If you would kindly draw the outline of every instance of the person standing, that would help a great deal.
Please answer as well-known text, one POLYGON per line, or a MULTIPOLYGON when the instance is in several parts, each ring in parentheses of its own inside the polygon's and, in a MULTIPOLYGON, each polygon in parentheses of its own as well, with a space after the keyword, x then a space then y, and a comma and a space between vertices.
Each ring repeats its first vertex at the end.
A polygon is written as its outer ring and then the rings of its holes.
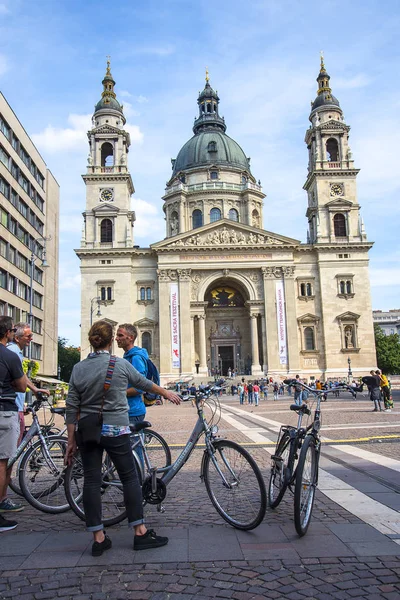
POLYGON ((91 326, 89 333, 89 341, 94 351, 85 359, 73 366, 66 405, 66 418, 68 437, 65 464, 70 464, 79 445, 84 474, 83 503, 87 530, 93 534, 92 556, 100 556, 112 546, 111 540, 104 532, 102 520, 101 492, 102 478, 102 460, 105 449, 115 466, 123 486, 124 500, 127 511, 128 525, 134 529, 133 549, 137 551, 160 547, 168 543, 168 537, 158 536, 152 529, 148 530, 144 524, 142 491, 136 466, 132 454, 126 389, 144 390, 162 396, 175 404, 180 404, 181 399, 176 393, 162 388, 143 376, 126 360, 110 355, 113 338, 113 327, 106 321, 98 321, 91 326), (76 423, 83 418, 101 412, 103 417, 99 440, 84 442, 80 432, 75 430, 76 423), (109 387, 105 389, 107 381, 109 387))
MULTIPOLYGON (((24 349, 27 348, 32 341, 33 336, 29 323, 20 322, 15 325, 15 332, 13 340, 7 344, 7 348, 19 356, 22 365, 24 357, 24 349)), ((18 408, 20 431, 18 442, 18 446, 22 439, 25 430, 24 411, 25 399, 26 395, 25 392, 18 392, 16 395, 16 401, 18 408)), ((50 395, 50 391, 46 389, 38 389, 27 377, 27 386, 33 393, 35 396, 39 392, 48 396, 50 395)))
POLYGON ((253 403, 253 384, 250 382, 249 382, 247 387, 248 391, 248 401, 249 405, 252 405, 253 403))
POLYGON ((391 399, 391 395, 389 386, 389 382, 387 376, 383 374, 380 370, 376 370, 376 374, 380 380, 380 387, 382 395, 384 401, 385 411, 387 412, 391 412, 393 405, 393 400, 391 399))
POLYGON ((381 398, 380 385, 381 381, 379 376, 372 370, 370 372, 370 376, 362 377, 362 382, 366 384, 368 388, 370 394, 370 398, 374 403, 374 407, 373 412, 382 411, 381 404, 381 398))
POLYGON ((18 407, 16 403, 16 392, 25 392, 27 385, 27 378, 23 371, 21 362, 18 356, 6 348, 6 344, 12 340, 15 331, 11 317, 5 316, 0 316, 0 433, 0 532, 8 531, 14 529, 18 523, 4 518, 2 513, 19 512, 21 508, 15 509, 15 505, 6 497, 7 491, 11 476, 11 468, 7 469, 8 460, 16 453, 20 428, 18 414, 18 407))
POLYGON ((279 399, 278 398, 279 386, 277 382, 275 381, 273 385, 273 387, 274 401, 279 399))
MULTIPOLYGON (((134 346, 137 336, 137 330, 134 325, 126 323, 118 326, 116 337, 118 347, 124 350, 123 358, 129 362, 142 376, 147 377, 147 361, 148 355, 147 350, 138 346, 134 346)), ((129 407, 129 421, 131 425, 144 420, 146 412, 146 408, 143 399, 143 394, 142 390, 132 387, 128 387, 127 392, 127 396, 129 407)))
POLYGON ((259 400, 260 388, 257 381, 256 381, 253 386, 253 391, 255 406, 259 407, 259 400))
POLYGON ((240 405, 243 405, 244 403, 244 387, 243 383, 240 382, 238 386, 238 396, 239 394, 240 405))
POLYGON ((295 380, 296 378, 296 382, 294 386, 295 390, 294 394, 294 398, 295 404, 300 405, 302 404, 302 393, 303 389, 300 383, 300 377, 297 373, 295 380))

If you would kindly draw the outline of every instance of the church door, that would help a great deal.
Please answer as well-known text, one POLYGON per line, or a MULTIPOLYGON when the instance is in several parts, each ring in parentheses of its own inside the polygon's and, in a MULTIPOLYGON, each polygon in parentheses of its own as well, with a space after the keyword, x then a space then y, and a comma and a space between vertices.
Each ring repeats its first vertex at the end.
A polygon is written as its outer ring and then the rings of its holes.
POLYGON ((218 346, 219 361, 220 363, 221 375, 227 376, 229 369, 233 370, 234 366, 234 346, 218 346))

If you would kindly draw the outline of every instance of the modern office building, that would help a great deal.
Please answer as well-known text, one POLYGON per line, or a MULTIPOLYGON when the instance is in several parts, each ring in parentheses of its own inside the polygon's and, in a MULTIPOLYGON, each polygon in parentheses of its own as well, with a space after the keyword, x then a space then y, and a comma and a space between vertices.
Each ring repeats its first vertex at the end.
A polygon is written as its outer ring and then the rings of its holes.
POLYGON ((389 311, 375 310, 373 312, 373 319, 374 323, 378 324, 382 330, 386 335, 396 334, 400 334, 400 309, 390 309, 389 311))
POLYGON ((103 82, 103 91, 93 116, 93 126, 89 134, 89 156, 84 181, 86 185, 86 203, 81 247, 76 252, 81 261, 82 285, 82 355, 88 352, 87 334, 99 300, 103 317, 116 325, 119 321, 136 323, 139 333, 139 345, 145 347, 159 366, 163 381, 196 375, 205 377, 212 372, 227 374, 229 369, 256 377, 266 373, 276 377, 299 373, 307 377, 342 377, 347 374, 350 359, 354 375, 364 374, 376 366, 367 254, 371 247, 361 218, 356 186, 357 169, 349 145, 349 126, 345 121, 339 102, 333 95, 325 65, 321 61, 316 98, 312 103, 306 135, 304 205, 308 227, 308 241, 304 243, 263 228, 264 192, 251 169, 250 160, 237 142, 226 134, 227 124, 220 113, 220 98, 208 81, 197 99, 198 115, 193 126, 193 135, 182 147, 174 160, 163 198, 167 237, 148 248, 135 247, 134 236, 135 215, 130 203, 134 188, 128 166, 129 134, 124 128, 126 119, 116 95, 109 64, 103 82))
POLYGON ((1 257, 0 272, 0 313, 12 316, 14 322, 30 322, 34 336, 30 349, 31 358, 39 362, 41 375, 57 376, 58 296, 59 192, 59 186, 37 149, 4 96, 0 93, 0 253, 1 257))

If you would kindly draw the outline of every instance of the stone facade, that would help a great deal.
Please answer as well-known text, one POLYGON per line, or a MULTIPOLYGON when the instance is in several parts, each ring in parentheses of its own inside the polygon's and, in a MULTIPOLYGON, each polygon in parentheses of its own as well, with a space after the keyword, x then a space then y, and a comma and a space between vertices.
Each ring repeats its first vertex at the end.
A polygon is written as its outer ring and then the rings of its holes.
MULTIPOLYGON (((322 62, 318 80, 318 95, 312 109, 306 141, 309 152, 308 176, 304 187, 308 197, 309 240, 306 244, 263 229, 263 190, 250 171, 250 162, 236 142, 225 134, 225 121, 219 115, 219 98, 208 82, 198 99, 199 115, 193 128, 194 136, 183 147, 173 165, 173 172, 163 196, 167 238, 144 249, 134 246, 132 228, 135 220, 129 202, 133 187, 128 168, 129 135, 122 129, 125 122, 122 110, 98 104, 93 119, 93 129, 89 132, 90 152, 86 176, 87 200, 81 248, 76 251, 81 261, 82 283, 82 355, 88 352, 87 333, 99 305, 103 317, 113 323, 134 322, 139 330, 139 344, 145 346, 159 367, 164 381, 198 374, 204 378, 218 371, 226 374, 228 369, 258 377, 267 373, 272 376, 301 375, 327 378, 347 375, 349 357, 354 375, 364 374, 376 365, 368 269, 368 252, 372 245, 366 237, 356 193, 356 170, 348 143, 349 128, 344 122, 339 103, 330 93, 329 78, 322 62)), ((113 80, 109 69, 104 94, 113 80)))

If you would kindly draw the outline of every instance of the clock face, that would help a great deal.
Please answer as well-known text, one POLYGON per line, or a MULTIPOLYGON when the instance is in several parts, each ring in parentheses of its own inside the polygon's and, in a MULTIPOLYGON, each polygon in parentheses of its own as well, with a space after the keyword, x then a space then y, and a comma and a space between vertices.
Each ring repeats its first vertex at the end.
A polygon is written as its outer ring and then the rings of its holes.
POLYGON ((331 187, 331 195, 334 196, 339 196, 343 195, 343 186, 340 184, 332 184, 331 187))
POLYGON ((114 193, 113 189, 107 188, 105 188, 100 191, 100 201, 107 202, 112 202, 114 199, 114 193))

